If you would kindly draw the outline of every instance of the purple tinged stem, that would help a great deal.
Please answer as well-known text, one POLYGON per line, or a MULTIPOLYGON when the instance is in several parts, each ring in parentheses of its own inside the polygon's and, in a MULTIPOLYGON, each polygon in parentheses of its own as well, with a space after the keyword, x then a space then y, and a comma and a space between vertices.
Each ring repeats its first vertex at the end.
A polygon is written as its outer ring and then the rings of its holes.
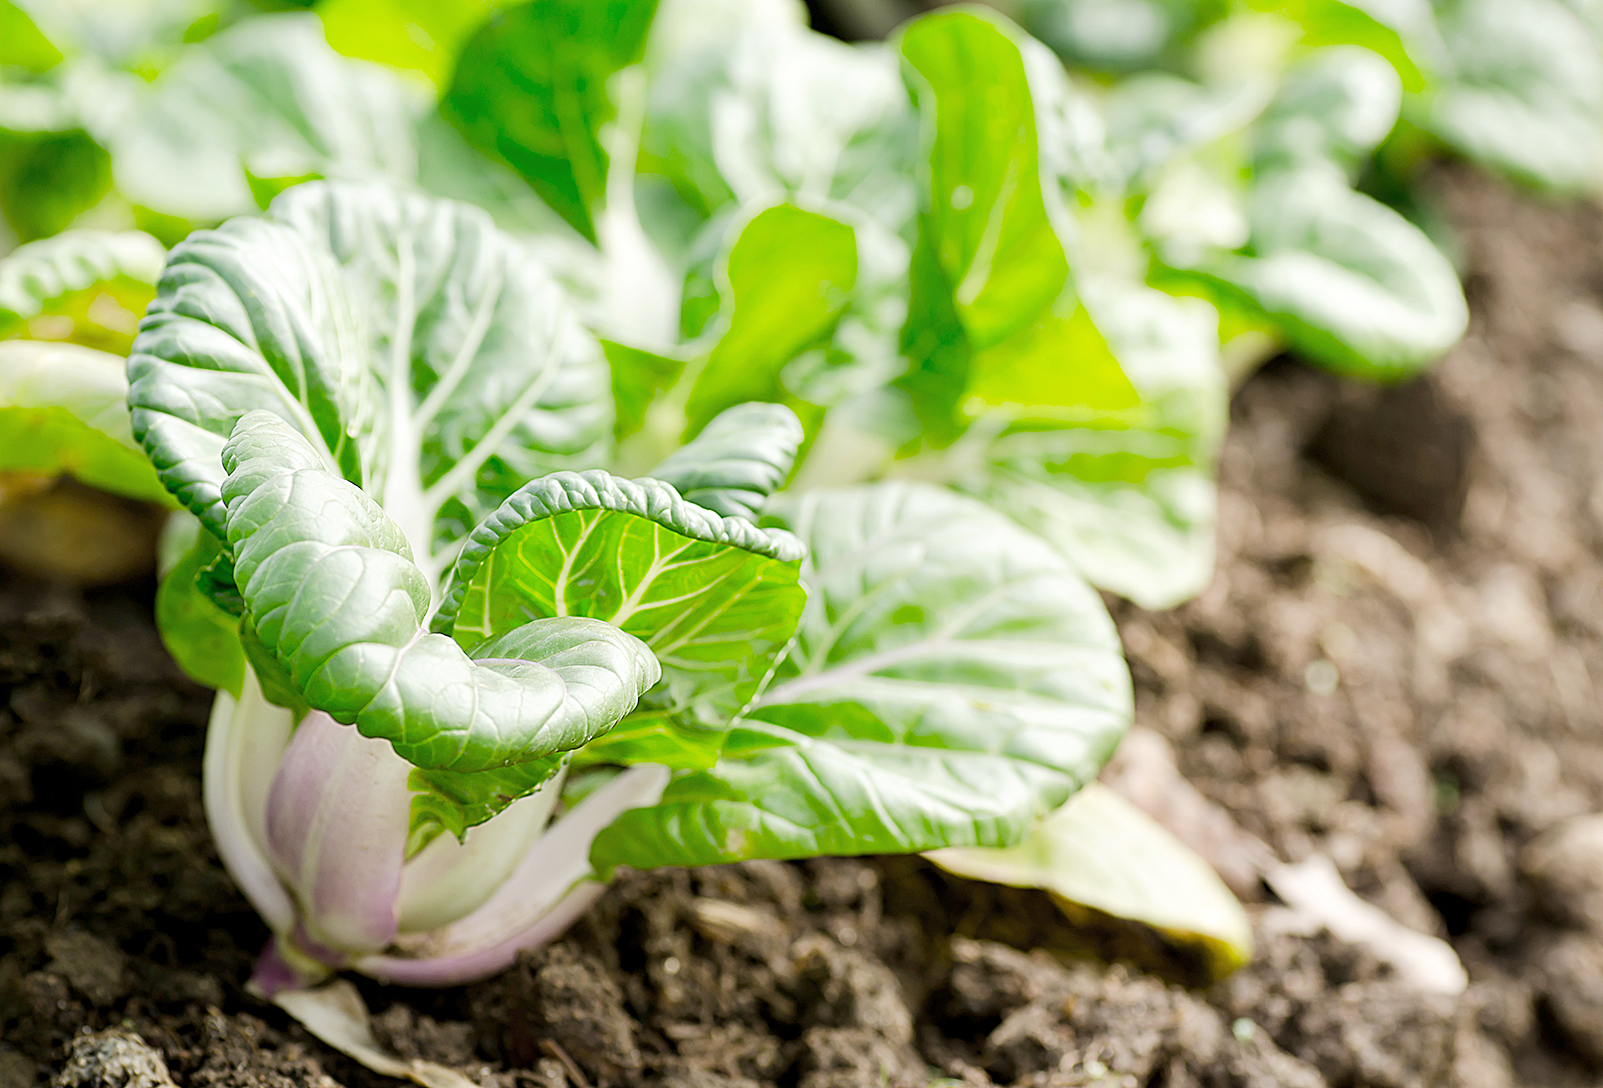
POLYGON ((301 722, 283 755, 268 797, 266 836, 271 860, 299 903, 305 942, 357 955, 386 948, 397 935, 397 904, 408 831, 411 794, 406 783, 412 766, 396 754, 388 742, 364 737, 354 727, 341 725, 322 712, 312 712, 301 722))
POLYGON ((275 932, 286 932, 295 922, 295 908, 264 850, 268 787, 290 737, 294 722, 289 711, 266 702, 253 672, 247 669, 240 700, 223 691, 217 693, 207 732, 203 770, 203 799, 207 819, 224 866, 261 916, 275 932))
POLYGON ((592 879, 588 853, 596 836, 624 811, 657 803, 668 782, 669 770, 656 764, 640 764, 625 770, 555 821, 491 898, 478 909, 446 927, 401 942, 413 955, 370 955, 354 962, 355 969, 383 981, 422 986, 448 986, 483 978, 510 965, 520 951, 535 948, 561 934, 604 891, 604 885, 592 879))
POLYGON ((269 940, 259 957, 252 974, 246 985, 247 990, 259 996, 270 999, 282 991, 307 988, 321 982, 330 973, 328 968, 315 962, 302 962, 302 958, 282 944, 278 936, 269 940))
POLYGON ((570 926, 600 897, 606 886, 594 880, 584 880, 573 887, 531 925, 503 939, 475 950, 428 958, 412 959, 399 956, 372 956, 356 962, 356 969, 382 982, 427 987, 455 986, 485 978, 509 967, 520 952, 538 948, 559 936, 570 926))

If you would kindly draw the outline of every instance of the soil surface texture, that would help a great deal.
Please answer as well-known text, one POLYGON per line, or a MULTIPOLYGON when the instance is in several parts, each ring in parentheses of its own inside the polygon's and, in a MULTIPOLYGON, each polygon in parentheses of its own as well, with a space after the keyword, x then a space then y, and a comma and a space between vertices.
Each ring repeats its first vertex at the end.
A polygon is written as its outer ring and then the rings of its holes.
MULTIPOLYGON (((1464 170, 1435 178, 1440 207, 1458 230, 1474 319, 1468 338, 1426 380, 1383 391, 1340 382, 1291 361, 1273 363, 1238 392, 1223 462, 1218 576, 1202 598, 1167 615, 1114 605, 1136 679, 1141 750, 1166 751, 1214 810, 1186 824, 1250 900, 1260 931, 1257 961, 1221 984, 1187 989, 1184 963, 1167 962, 1167 975, 1061 956, 1089 946, 1161 965, 1150 939, 1072 929, 1044 896, 957 881, 916 859, 847 859, 628 874, 568 936, 485 984, 436 992, 361 985, 384 1043, 457 1068, 488 1088, 865 1088, 940 1084, 1144 1088, 1576 1088, 1603 1080, 1603 817, 1603 502, 1603 215, 1594 207, 1534 203, 1464 170), (1423 994, 1362 948, 1273 926, 1273 899, 1237 861, 1247 835, 1289 863, 1324 854, 1358 892, 1407 926, 1451 940, 1472 981, 1461 997, 1423 994)), ((177 674, 152 630, 149 584, 83 592, 0 574, 0 1088, 271 1088, 392 1085, 333 1052, 241 987, 267 932, 220 867, 201 815, 199 769, 209 696, 177 674)))

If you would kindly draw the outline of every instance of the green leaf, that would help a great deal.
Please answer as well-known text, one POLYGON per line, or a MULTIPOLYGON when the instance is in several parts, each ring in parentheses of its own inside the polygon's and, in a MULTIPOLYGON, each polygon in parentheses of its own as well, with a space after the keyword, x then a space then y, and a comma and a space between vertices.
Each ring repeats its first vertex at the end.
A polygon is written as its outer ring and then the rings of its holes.
POLYGON ((1034 36, 1047 44, 1073 67, 1122 72, 1168 67, 1175 45, 1226 14, 1227 5, 1216 0, 1024 0, 1018 6, 1020 23, 1034 36))
POLYGON ((1120 82, 1108 93, 1103 110, 1108 130, 1108 151, 1120 179, 1137 190, 1155 188, 1161 181, 1161 174, 1181 161, 1200 157, 1221 158, 1224 172, 1237 167, 1239 158, 1248 148, 1232 148, 1232 142, 1243 142, 1243 134, 1269 104, 1274 86, 1263 78, 1233 81, 1220 86, 1206 86, 1163 72, 1146 72, 1120 82))
POLYGON ((195 39, 190 34, 208 22, 215 26, 224 4, 213 0, 17 0, 56 47, 71 57, 85 57, 103 65, 145 72, 147 78, 168 60, 172 51, 195 39))
POLYGON ((728 409, 713 419, 697 438, 654 467, 649 475, 673 486, 687 501, 722 515, 757 522, 768 497, 782 486, 791 471, 804 432, 793 411, 778 404, 748 403, 728 409))
POLYGON ((0 472, 20 472, 52 476, 66 473, 93 487, 140 500, 170 503, 148 460, 133 439, 126 404, 128 387, 121 358, 80 346, 17 340, 0 342, 0 472))
POLYGON ((1176 943, 1198 949, 1211 977, 1220 978, 1250 961, 1253 945, 1252 926, 1243 908, 1209 865, 1159 824, 1107 787, 1092 782, 1051 815, 1039 822, 1019 844, 1005 848, 962 847, 937 850, 928 855, 932 861, 956 875, 1012 886, 1045 889, 1073 915, 1076 908, 1086 908, 1151 926, 1176 943))
POLYGON ((1066 419, 1093 424, 1129 416, 1140 404, 1140 395, 1120 367, 1091 314, 1073 292, 1067 292, 1040 319, 1001 342, 975 354, 971 360, 961 411, 972 420, 998 409, 1025 419, 1066 419))
POLYGON ((407 857, 414 856, 440 833, 448 832, 461 841, 468 829, 491 819, 515 801, 528 796, 547 783, 564 765, 569 757, 565 753, 498 768, 469 772, 416 768, 408 775, 408 788, 415 793, 411 804, 407 857))
POLYGON ((488 19, 507 5, 500 0, 459 0, 453 3, 440 3, 435 0, 320 0, 316 7, 330 45, 344 55, 419 73, 437 87, 447 86, 462 44, 488 19))
POLYGON ((525 485, 475 531, 464 547, 433 625, 477 656, 483 640, 543 617, 591 617, 642 639, 662 665, 664 684, 645 700, 634 721, 649 734, 645 719, 673 719, 689 731, 706 731, 712 744, 754 693, 793 633, 806 596, 797 583, 801 544, 787 532, 757 528, 749 519, 721 517, 685 501, 670 486, 653 479, 630 481, 595 472, 554 474, 525 485))
POLYGON ((1603 165, 1603 56, 1583 20, 1557 0, 1460 0, 1443 11, 1442 28, 1452 60, 1451 76, 1428 88, 1410 108, 1410 116, 1450 145, 1486 165, 1539 187, 1577 191, 1596 187, 1603 165))
MULTIPOLYGON (((1064 250, 1049 220, 1042 184, 1035 112, 1016 29, 976 10, 928 15, 907 25, 899 44, 917 103, 932 133, 919 237, 952 302, 957 320, 977 350, 994 344, 1028 324, 1062 293, 1069 270, 1064 250)), ((935 278, 915 275, 913 312, 920 313, 919 290, 937 290, 935 278)))
POLYGON ((596 241, 596 226, 605 197, 610 160, 602 129, 618 120, 618 103, 609 84, 620 71, 642 60, 657 0, 536 0, 495 16, 464 48, 441 108, 474 145, 509 162, 555 210, 590 240, 596 241))
POLYGON ((1226 255, 1206 261, 1192 272, 1262 312, 1305 357, 1341 374, 1391 381, 1409 376, 1438 359, 1460 338, 1469 314, 1455 270, 1428 238, 1398 213, 1353 190, 1335 168, 1315 166, 1265 177, 1251 194, 1252 255, 1226 255))
MULTIPOLYGON (((45 238, 65 230, 80 215, 104 198, 111 187, 111 162, 106 152, 72 119, 59 116, 24 118, 0 116, 0 209, 14 234, 23 241, 45 238), (34 121, 44 126, 41 130, 30 130, 34 121)), ((0 110, 12 113, 11 89, 0 85, 0 110)))
MULTIPOLYGON (((1212 570, 1212 472, 1224 411, 1224 383, 1217 367, 1213 329, 1198 314, 1137 288, 1115 288, 1110 279, 1086 299, 1070 280, 1066 250, 1054 224, 1064 219, 1042 177, 1038 108, 1059 139, 1071 100, 1036 65, 1013 31, 972 13, 920 19, 907 29, 902 50, 927 86, 915 93, 932 113, 931 196, 912 261, 912 296, 901 347, 915 368, 903 382, 925 427, 924 451, 897 471, 956 483, 1043 534, 1094 584, 1163 607, 1201 590, 1212 570)), ((1255 91, 1210 96, 1181 80, 1155 79, 1118 93, 1114 105, 1133 130, 1122 171, 1135 178, 1151 168, 1155 147, 1166 157, 1239 128, 1263 106, 1255 91)))
POLYGON ((117 187, 132 203, 165 215, 204 224, 258 208, 257 194, 271 195, 294 180, 318 177, 364 180, 382 177, 409 180, 417 176, 417 143, 413 127, 425 104, 422 95, 394 73, 374 65, 341 57, 327 45, 319 20, 308 12, 250 18, 192 48, 150 85, 138 88, 123 117, 96 134, 111 150, 117 187))
POLYGON ((1390 62, 1408 93, 1418 93, 1434 80, 1446 63, 1445 50, 1430 0, 1299 0, 1289 5, 1280 0, 1254 0, 1253 7, 1286 15, 1300 28, 1300 44, 1311 49, 1331 45, 1355 45, 1371 50, 1390 62))
POLYGON ((35 339, 64 339, 126 355, 139 316, 152 296, 165 259, 165 250, 155 239, 139 231, 116 232, 75 230, 21 246, 0 261, 0 338, 20 335, 35 339), (59 319, 55 321, 35 321, 42 317, 59 319))
POLYGON ((803 577, 810 598, 794 646, 771 683, 733 730, 715 767, 676 775, 658 805, 624 814, 598 837, 590 858, 600 874, 621 863, 643 867, 716 863, 750 858, 909 852, 949 845, 1008 845, 1091 778, 1116 745, 1131 717, 1130 684, 1115 631, 1099 599, 1050 546, 983 505, 928 485, 884 483, 867 487, 778 496, 771 514, 806 541, 810 555, 803 577))
MULTIPOLYGON (((182 524, 187 541, 177 562, 164 574, 156 595, 155 618, 164 645, 185 673, 203 685, 230 693, 237 699, 242 697, 246 660, 240 637, 240 618, 220 608, 198 584, 201 575, 223 555, 222 545, 193 518, 178 512, 171 521, 182 524)), ((170 528, 164 531, 164 545, 168 543, 170 528)))
POLYGON ((436 110, 419 118, 416 134, 418 143, 417 182, 422 190, 438 197, 457 200, 484 208, 500 228, 520 238, 536 240, 555 275, 566 284, 569 265, 583 269, 600 262, 594 248, 575 232, 511 167, 479 151, 436 110))
POLYGON ((234 573, 256 638, 311 707, 392 744, 398 754, 420 768, 473 772, 527 762, 576 748, 613 727, 661 675, 655 659, 640 641, 605 623, 570 616, 519 624, 476 647, 479 661, 470 660, 456 641, 422 631, 430 599, 428 579, 414 564, 403 533, 364 492, 325 467, 321 452, 273 412, 258 410, 245 413, 222 452, 227 537, 234 573))
POLYGON ((749 401, 783 401, 788 399, 780 381, 782 368, 805 352, 828 343, 846 309, 859 272, 856 232, 843 222, 789 205, 778 205, 756 214, 738 234, 723 265, 728 322, 690 388, 686 405, 689 433, 694 434, 725 409, 749 401))
POLYGON ((687 204, 704 217, 727 208, 787 201, 818 209, 837 204, 857 209, 896 231, 909 222, 918 209, 912 174, 918 154, 918 123, 900 79, 896 54, 881 43, 849 45, 805 27, 799 5, 767 0, 747 0, 735 5, 678 2, 664 5, 653 29, 648 61, 651 77, 640 155, 640 171, 669 179, 687 204))
POLYGON ((224 535, 219 451, 238 418, 252 408, 268 408, 291 422, 314 444, 325 467, 366 489, 402 528, 431 585, 443 573, 469 529, 528 478, 604 456, 611 422, 605 363, 598 344, 580 329, 559 288, 477 208, 397 192, 387 186, 313 183, 292 188, 275 201, 265 219, 235 219, 215 231, 199 232, 174 250, 129 362, 134 429, 171 490, 217 535, 224 535))
POLYGON ((655 398, 673 385, 685 368, 684 360, 603 339, 601 343, 611 370, 616 417, 614 436, 620 440, 638 432, 645 423, 647 410, 655 398))
MULTIPOLYGON (((1218 362, 1216 323, 1212 309, 1195 301, 1172 299, 1147 287, 1087 279, 1085 303, 1068 320, 1042 327, 1032 344, 990 377, 1025 402, 999 406, 1002 430, 969 460, 961 445, 954 448, 955 482, 1052 542, 1089 582, 1153 609, 1171 607, 1205 589, 1213 571, 1214 465, 1227 418, 1227 382, 1218 362)), ((974 432, 996 426, 983 419, 974 432)))
POLYGON ((25 11, 9 0, 0 0, 0 67, 17 68, 36 73, 48 70, 63 59, 63 54, 39 29, 25 11))
POLYGON ((1396 124, 1402 100, 1402 81, 1388 61, 1367 49, 1350 46, 1334 46, 1313 51, 1287 73, 1275 97, 1260 122, 1256 133, 1258 169, 1326 160, 1335 161, 1351 174, 1356 174, 1396 124))

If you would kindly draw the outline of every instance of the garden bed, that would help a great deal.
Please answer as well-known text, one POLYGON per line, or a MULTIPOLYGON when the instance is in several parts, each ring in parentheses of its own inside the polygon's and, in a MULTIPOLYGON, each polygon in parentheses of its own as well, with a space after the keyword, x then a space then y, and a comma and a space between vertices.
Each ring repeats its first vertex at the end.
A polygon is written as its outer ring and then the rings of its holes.
MULTIPOLYGON (((1602 942, 1554 880, 1523 853, 1530 840, 1570 818, 1603 809, 1603 483, 1603 216, 1594 208, 1540 204, 1466 172, 1446 171, 1434 185, 1443 211, 1457 225, 1474 319, 1469 336, 1427 380, 1385 392, 1355 387, 1291 363, 1274 363, 1237 394, 1222 471, 1220 569, 1204 597, 1168 615, 1115 608, 1138 687, 1138 726, 1168 739, 1187 778, 1287 861, 1328 854, 1355 888, 1405 924, 1452 939, 1473 979, 1462 998, 1417 993, 1366 953, 1332 939, 1261 932, 1257 962, 1212 990, 1187 990, 1130 967, 1066 966, 1031 944, 1140 950, 1125 932, 1088 938, 1067 928, 1044 896, 955 881, 916 859, 826 860, 627 875, 568 937, 481 985, 432 993, 362 985, 382 1037, 399 1052, 455 1065, 485 1085, 842 1086, 924 1083, 1161 1086, 1558 1086, 1596 1083, 1585 1053, 1603 1058, 1602 942)), ((209 697, 168 662, 150 622, 152 585, 79 593, 7 576, 0 604, 0 1088, 41 1083, 85 1033, 124 1030, 79 1041, 67 1084, 129 1083, 222 1086, 380 1083, 241 988, 267 931, 221 869, 201 816, 199 767, 209 697)))

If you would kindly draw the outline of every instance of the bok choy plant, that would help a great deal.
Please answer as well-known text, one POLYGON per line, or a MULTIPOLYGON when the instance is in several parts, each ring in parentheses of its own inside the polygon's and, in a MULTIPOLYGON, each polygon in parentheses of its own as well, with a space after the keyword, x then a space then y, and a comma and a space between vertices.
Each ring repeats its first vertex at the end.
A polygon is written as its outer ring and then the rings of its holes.
MULTIPOLYGON (((1081 880, 1065 879, 1078 840, 1150 844, 1106 798, 1062 808, 1108 757, 1131 717, 1130 681, 1098 589, 1164 608, 1201 591, 1212 569, 1213 481, 1233 359, 1243 343, 1286 345, 1341 372, 1395 379, 1428 364, 1459 336, 1465 309, 1453 271, 1420 230, 1352 185, 1399 117, 1398 76, 1377 54, 1345 45, 1301 52, 1270 78, 1227 87, 1158 74, 1091 89, 1019 27, 983 8, 942 11, 909 23, 889 42, 853 47, 813 33, 785 0, 550 0, 434 27, 449 56, 351 32, 349 11, 219 18, 216 34, 149 26, 122 38, 29 24, 0 83, 0 135, 23 149, 0 174, 0 205, 19 238, 90 225, 26 244, 1 262, 0 469, 55 474, 171 505, 156 620, 178 663, 218 692, 205 752, 205 805, 226 865, 274 933, 255 983, 289 995, 340 969, 426 986, 483 977, 562 930, 618 868, 942 849, 945 865, 1037 882, 1181 932, 1186 912, 1153 909, 1153 884, 1083 878, 1150 847, 1085 852, 1081 880), (85 152, 73 185, 43 186, 46 144, 85 152)), ((1207 912, 1238 963, 1248 938, 1222 886, 1207 912)))
POLYGON ((482 976, 559 931, 616 869, 833 854, 1008 848, 1056 860, 1114 805, 1049 819, 1109 755, 1130 716, 1129 680, 1097 588, 1162 608, 1200 591, 1212 570, 1213 475, 1229 386, 1220 358, 1257 336, 1351 373, 1395 378, 1427 363, 1459 334, 1463 300, 1451 269, 1416 227, 1351 187, 1363 161, 1397 121, 1396 76, 1362 49, 1321 49, 1243 90, 1159 77, 1090 89, 1021 29, 983 8, 943 11, 907 24, 891 41, 854 47, 815 34, 785 0, 549 0, 435 28, 451 54, 425 56, 310 13, 221 18, 215 34, 136 27, 120 40, 40 22, 24 78, 0 84, 0 125, 37 122, 21 164, 56 136, 94 149, 94 185, 45 193, 0 170, 0 206, 23 238, 71 220, 150 230, 149 234, 72 231, 25 246, 1 263, 0 348, 0 425, 23 437, 0 452, 0 470, 75 473, 88 483, 173 503, 156 618, 177 661, 219 693, 207 743, 205 798, 225 862, 275 934, 257 982, 286 994, 342 968, 423 985, 482 976))
POLYGON ((172 251, 128 362, 133 430, 165 486, 193 516, 193 542, 163 584, 162 632, 182 664, 220 689, 206 748, 206 807, 227 866, 275 932, 256 979, 263 989, 300 986, 347 966, 389 981, 436 985, 484 976, 558 931, 594 897, 612 868, 1010 843, 1096 773, 1129 720, 1129 683, 1111 624, 1096 596, 1055 549, 982 504, 925 484, 894 482, 776 496, 804 434, 790 409, 755 402, 726 409, 647 475, 631 480, 603 471, 613 413, 603 350, 538 263, 475 208, 382 187, 316 182, 286 190, 266 213, 195 234, 172 251))

